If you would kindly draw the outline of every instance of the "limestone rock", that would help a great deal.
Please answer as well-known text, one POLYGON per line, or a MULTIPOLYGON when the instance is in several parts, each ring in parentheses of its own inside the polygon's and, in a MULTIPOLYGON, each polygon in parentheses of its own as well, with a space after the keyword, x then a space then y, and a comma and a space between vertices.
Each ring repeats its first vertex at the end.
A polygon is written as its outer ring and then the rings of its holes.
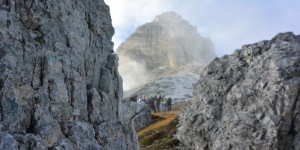
POLYGON ((178 131, 176 137, 185 145, 191 149, 288 149, 295 150, 300 149, 300 112, 300 35, 297 36, 292 33, 280 33, 269 41, 263 41, 248 45, 244 45, 241 49, 234 52, 233 55, 228 55, 221 58, 217 58, 205 68, 198 83, 194 87, 194 100, 191 107, 181 114, 178 131))
POLYGON ((198 64, 205 65, 211 61, 215 56, 214 47, 210 39, 200 36, 197 31, 197 28, 191 25, 174 12, 167 12, 158 16, 151 22, 145 24, 137 28, 135 32, 123 43, 118 47, 117 52, 120 57, 120 65, 119 70, 124 79, 124 86, 131 86, 127 90, 137 86, 141 83, 146 83, 152 79, 156 78, 165 73, 179 68, 188 64, 198 64))
POLYGON ((134 126, 134 129, 137 131, 147 126, 153 122, 152 118, 150 105, 144 102, 132 102, 128 100, 127 99, 124 103, 125 120, 129 121, 130 124, 131 122, 134 126))
POLYGON ((119 147, 123 149, 139 149, 134 131, 131 124, 126 124, 123 116, 122 87, 122 80, 117 71, 118 63, 118 57, 113 51, 113 44, 111 40, 114 30, 112 26, 108 7, 103 0, 84 0, 74 1, 70 0, 58 1, 27 1, 11 0, 9 1, 0 1, 0 121, 0 149, 114 149, 119 147), (113 145, 95 137, 102 137, 115 140, 113 145), (112 130, 103 128, 104 124, 112 130), (99 135, 103 132, 104 136, 99 135))

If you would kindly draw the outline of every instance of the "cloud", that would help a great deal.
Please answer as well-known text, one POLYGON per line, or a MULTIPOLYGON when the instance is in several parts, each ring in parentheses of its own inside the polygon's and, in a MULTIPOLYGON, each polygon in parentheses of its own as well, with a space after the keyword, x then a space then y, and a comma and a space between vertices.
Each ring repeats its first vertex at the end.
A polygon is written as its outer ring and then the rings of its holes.
POLYGON ((151 21, 158 15, 163 12, 172 10, 178 13, 186 20, 197 27, 200 34, 203 36, 211 38, 215 46, 218 57, 230 53, 237 48, 241 48, 242 44, 247 44, 266 39, 269 39, 274 36, 279 32, 292 31, 298 35, 300 32, 300 21, 298 18, 298 14, 300 14, 300 1, 288 0, 267 0, 263 1, 257 0, 249 1, 233 0, 229 1, 215 0, 190 0, 186 1, 178 0, 104 0, 110 6, 113 24, 115 30, 115 34, 113 40, 115 43, 115 49, 131 34, 133 33, 138 26, 151 21))
MULTIPOLYGON (((241 0, 232 0, 228 1, 220 0, 188 0, 184 1, 180 0, 104 0, 110 7, 112 22, 115 29, 115 33, 113 40, 115 44, 114 49, 115 49, 133 33, 137 27, 148 22, 150 22, 158 15, 167 11, 175 11, 191 24, 196 26, 201 36, 208 37, 213 41, 217 55, 221 56, 225 54, 230 54, 236 49, 240 48, 245 44, 250 44, 262 40, 266 40, 271 38, 280 32, 292 31, 296 34, 300 34, 300 22, 299 18, 300 10, 300 1, 292 0, 253 0, 249 1, 241 0)), ((124 81, 124 89, 129 89, 136 86, 136 81, 145 82, 143 78, 139 79, 133 77, 137 74, 142 74, 146 72, 135 63, 132 63, 129 69, 130 73, 122 74, 124 81)), ((121 70, 120 73, 127 71, 128 68, 123 68, 126 70, 121 70)))
POLYGON ((147 72, 144 66, 137 62, 127 57, 123 56, 122 55, 122 59, 119 60, 119 72, 122 74, 123 82, 124 80, 123 89, 126 91, 147 83, 152 77, 149 74, 149 72, 147 72))

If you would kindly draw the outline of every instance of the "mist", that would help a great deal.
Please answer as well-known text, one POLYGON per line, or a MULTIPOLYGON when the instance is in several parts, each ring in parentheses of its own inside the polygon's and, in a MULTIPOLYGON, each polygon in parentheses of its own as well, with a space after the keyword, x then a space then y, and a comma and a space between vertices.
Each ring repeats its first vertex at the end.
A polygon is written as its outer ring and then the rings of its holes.
POLYGON ((153 18, 153 21, 146 23, 137 28, 137 30, 124 42, 121 45, 117 50, 120 60, 119 72, 123 78, 125 91, 146 83, 155 78, 160 78, 167 74, 175 73, 181 71, 185 68, 187 69, 196 64, 203 66, 216 57, 213 44, 209 39, 199 35, 196 28, 185 20, 178 14, 174 12, 166 12, 153 18))
MULTIPOLYGON (((110 7, 112 22, 115 29, 115 35, 113 36, 114 48, 115 50, 135 31, 137 27, 148 22, 150 22, 158 15, 168 11, 174 11, 180 15, 192 25, 194 25, 201 36, 206 37, 212 41, 217 56, 220 57, 226 54, 230 54, 235 50, 240 48, 244 44, 250 44, 254 42, 271 38, 280 32, 292 31, 296 34, 300 34, 300 21, 298 18, 298 14, 300 14, 300 1, 287 0, 285 1, 278 0, 256 1, 237 1, 203 0, 191 0, 187 1, 171 0, 104 0, 110 7)), ((124 82, 124 90, 132 89, 132 88, 145 83, 153 78, 141 63, 134 61, 129 58, 122 59, 124 58, 120 58, 120 65, 119 70, 124 82), (127 66, 122 63, 130 64, 127 66)), ((179 56, 184 57, 184 53, 178 53, 179 56)))
POLYGON ((144 84, 148 82, 152 77, 147 72, 144 66, 141 64, 133 60, 128 57, 122 56, 120 60, 119 61, 119 71, 123 79, 123 88, 125 91, 130 90, 134 88, 144 84))
POLYGON ((280 32, 292 31, 296 34, 300 34, 300 21, 298 15, 300 12, 300 1, 290 0, 269 0, 261 1, 257 0, 251 1, 242 1, 234 0, 230 1, 214 0, 190 0, 186 1, 174 0, 104 0, 110 7, 112 20, 115 30, 115 34, 113 38, 115 45, 114 49, 117 49, 122 42, 131 34, 132 34, 139 25, 152 21, 155 16, 167 11, 175 11, 193 25, 197 27, 198 31, 202 36, 210 38, 215 45, 217 55, 221 56, 225 54, 231 54, 235 49, 240 48, 243 44, 247 44, 271 38, 280 32))

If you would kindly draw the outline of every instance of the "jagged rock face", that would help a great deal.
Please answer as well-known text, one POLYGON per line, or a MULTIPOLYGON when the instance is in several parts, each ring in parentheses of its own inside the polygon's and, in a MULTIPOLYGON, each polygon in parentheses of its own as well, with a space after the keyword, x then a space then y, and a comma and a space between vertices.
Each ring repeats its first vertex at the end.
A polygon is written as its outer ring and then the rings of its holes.
POLYGON ((232 55, 216 59, 206 67, 202 74, 200 79, 194 88, 194 100, 190 109, 181 114, 178 131, 176 137, 190 149, 293 149, 300 149, 300 77, 300 36, 296 36, 292 33, 283 33, 278 35, 269 41, 263 41, 253 44, 243 46, 241 50, 238 50, 232 55))
POLYGON ((134 102, 127 100, 123 103, 125 104, 124 107, 125 120, 128 120, 129 122, 134 124, 134 129, 137 131, 147 126, 153 122, 151 113, 151 109, 149 105, 143 102, 134 102))
POLYGON ((118 47, 117 52, 120 57, 120 65, 119 70, 126 83, 128 79, 130 75, 134 80, 129 82, 139 82, 139 78, 146 79, 151 79, 158 76, 166 71, 175 70, 187 64, 200 64, 204 65, 210 62, 215 56, 214 47, 210 39, 201 37, 197 32, 197 28, 191 25, 177 14, 173 12, 168 12, 158 16, 151 22, 138 27, 134 33, 123 43, 118 47), (166 70, 163 72, 156 72, 155 70, 163 66, 166 70), (150 72, 155 75, 149 76, 150 72), (139 73, 134 73, 136 69, 139 73))
POLYGON ((0 149, 89 149, 138 149, 138 144, 133 130, 130 125, 124 124, 122 105, 122 81, 117 71, 118 63, 118 56, 113 53, 111 38, 114 32, 111 23, 108 6, 101 0, 85 0, 73 1, 69 0, 59 1, 26 1, 13 0, 9 1, 0 1, 0 87, 1 91, 0 116, 1 121, 0 128, 0 149))

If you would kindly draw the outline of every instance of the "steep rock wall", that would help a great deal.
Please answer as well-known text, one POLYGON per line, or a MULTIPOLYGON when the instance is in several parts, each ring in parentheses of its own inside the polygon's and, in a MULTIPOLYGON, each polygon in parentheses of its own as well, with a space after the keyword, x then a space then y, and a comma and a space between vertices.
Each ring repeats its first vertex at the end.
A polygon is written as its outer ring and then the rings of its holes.
POLYGON ((70 0, 58 1, 42 1, 32 0, 28 1, 14 0, 0 1, 0 93, 0 116, 1 121, 0 128, 0 149, 89 149, 138 149, 138 144, 134 132, 124 119, 122 107, 122 80, 117 72, 118 62, 118 56, 113 53, 111 38, 114 32, 112 25, 108 7, 103 0, 84 0, 74 1, 70 0))
POLYGON ((191 149, 288 149, 295 150, 300 149, 300 71, 300 36, 296 36, 292 33, 282 33, 275 36, 271 41, 263 41, 253 44, 243 46, 241 50, 238 50, 231 55, 216 59, 205 68, 198 83, 194 87, 194 100, 190 109, 187 109, 180 117, 178 132, 176 136, 184 145, 191 149))

